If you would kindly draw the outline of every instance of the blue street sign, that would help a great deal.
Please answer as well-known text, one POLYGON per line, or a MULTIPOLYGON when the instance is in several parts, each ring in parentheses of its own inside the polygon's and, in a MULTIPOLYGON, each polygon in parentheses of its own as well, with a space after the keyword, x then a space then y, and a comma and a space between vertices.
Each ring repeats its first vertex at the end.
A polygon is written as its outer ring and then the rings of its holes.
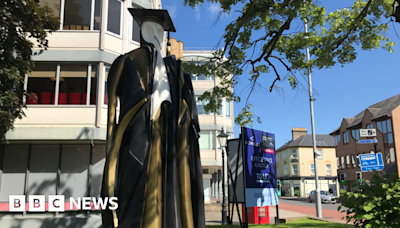
POLYGON ((371 139, 367 140, 359 140, 358 143, 361 144, 376 143, 378 143, 378 140, 376 139, 371 139))
POLYGON ((359 157, 361 167, 361 171, 363 172, 374 171, 374 170, 379 171, 383 170, 384 167, 382 154, 380 153, 376 153, 378 154, 360 154, 359 157))

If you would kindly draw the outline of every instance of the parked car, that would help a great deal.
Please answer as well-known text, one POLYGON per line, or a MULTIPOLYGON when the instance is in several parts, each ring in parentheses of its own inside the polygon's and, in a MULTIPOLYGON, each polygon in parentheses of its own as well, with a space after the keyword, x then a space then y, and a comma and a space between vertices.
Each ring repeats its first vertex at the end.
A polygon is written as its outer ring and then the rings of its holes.
MULTIPOLYGON (((336 202, 336 197, 327 191, 321 190, 320 189, 321 195, 321 202, 327 203, 331 203, 335 204, 336 202)), ((315 191, 311 191, 308 199, 310 203, 311 203, 316 200, 315 191)))

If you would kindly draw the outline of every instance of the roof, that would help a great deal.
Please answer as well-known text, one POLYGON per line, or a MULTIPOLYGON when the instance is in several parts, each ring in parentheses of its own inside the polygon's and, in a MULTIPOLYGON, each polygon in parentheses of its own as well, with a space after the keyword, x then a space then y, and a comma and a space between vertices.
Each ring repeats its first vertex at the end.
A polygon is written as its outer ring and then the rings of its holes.
MULTIPOLYGON (((277 151, 281 151, 287 148, 294 147, 311 147, 313 146, 312 141, 312 135, 308 134, 307 135, 303 135, 294 140, 292 140, 288 142, 278 149, 277 150, 277 151)), ((316 135, 316 146, 319 147, 335 147, 335 139, 333 136, 327 135, 316 135)))
MULTIPOLYGON (((350 118, 343 118, 348 124, 348 129, 356 126, 362 123, 362 119, 363 119, 366 112, 368 110, 372 113, 373 117, 371 120, 373 121, 386 116, 390 114, 394 109, 400 105, 400 94, 397 95, 392 97, 372 105, 355 116, 356 117, 350 118)), ((335 129, 331 134, 337 133, 338 129, 335 129)))

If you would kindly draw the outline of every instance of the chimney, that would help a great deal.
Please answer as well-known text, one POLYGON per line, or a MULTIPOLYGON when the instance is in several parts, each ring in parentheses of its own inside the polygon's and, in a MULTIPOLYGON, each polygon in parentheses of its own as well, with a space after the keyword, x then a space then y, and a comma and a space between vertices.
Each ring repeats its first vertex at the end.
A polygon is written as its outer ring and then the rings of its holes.
POLYGON ((292 128, 292 139, 293 141, 299 137, 303 135, 306 135, 307 133, 307 129, 305 128, 292 128))

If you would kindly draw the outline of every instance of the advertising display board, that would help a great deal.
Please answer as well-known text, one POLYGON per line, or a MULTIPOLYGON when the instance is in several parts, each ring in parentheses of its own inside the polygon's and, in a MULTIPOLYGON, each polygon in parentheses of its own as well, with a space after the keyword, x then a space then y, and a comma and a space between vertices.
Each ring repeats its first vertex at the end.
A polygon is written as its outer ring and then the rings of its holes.
POLYGON ((271 133, 265 132, 244 127, 241 128, 242 135, 243 155, 245 175, 245 187, 246 207, 278 205, 278 191, 276 169, 275 142, 275 135, 271 133))

